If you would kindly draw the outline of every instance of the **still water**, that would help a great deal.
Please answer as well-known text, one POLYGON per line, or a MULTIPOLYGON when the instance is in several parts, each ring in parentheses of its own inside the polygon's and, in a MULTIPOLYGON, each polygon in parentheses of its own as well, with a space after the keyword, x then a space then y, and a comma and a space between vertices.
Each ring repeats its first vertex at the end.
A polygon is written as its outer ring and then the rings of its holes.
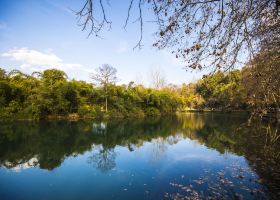
POLYGON ((249 127, 247 116, 242 114, 196 113, 190 113, 166 118, 138 120, 89 121, 69 122, 62 121, 48 122, 0 122, 0 199, 130 199, 236 199, 280 199, 280 151, 279 126, 252 121, 249 127))

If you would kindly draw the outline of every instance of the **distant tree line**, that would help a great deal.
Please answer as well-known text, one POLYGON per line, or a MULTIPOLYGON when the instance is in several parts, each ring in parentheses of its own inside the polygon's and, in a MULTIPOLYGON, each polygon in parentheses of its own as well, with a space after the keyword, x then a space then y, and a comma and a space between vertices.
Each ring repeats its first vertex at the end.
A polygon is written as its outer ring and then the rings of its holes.
POLYGON ((135 84, 133 81, 128 84, 116 85, 116 69, 109 65, 101 65, 91 77, 95 84, 74 80, 69 80, 66 73, 57 69, 49 69, 42 72, 35 72, 30 75, 21 72, 17 70, 13 70, 8 73, 3 69, 0 69, 0 117, 3 119, 41 119, 62 117, 71 119, 84 118, 123 118, 166 115, 174 113, 177 111, 196 110, 218 110, 222 111, 247 110, 262 117, 266 116, 279 117, 280 91, 280 82, 278 77, 279 71, 279 67, 269 67, 270 62, 262 63, 256 58, 252 64, 246 66, 240 70, 236 70, 226 73, 219 71, 215 73, 203 76, 203 78, 193 83, 177 86, 169 84, 159 88, 147 88, 140 84, 135 84), (268 65, 268 67, 263 67, 259 65, 268 65))
POLYGON ((279 77, 280 73, 279 62, 279 54, 274 54, 270 52, 262 52, 256 56, 253 60, 240 70, 236 70, 226 73, 219 71, 205 76, 200 80, 195 83, 192 83, 187 85, 183 84, 182 88, 180 88, 181 94, 184 98, 186 106, 191 108, 202 109, 206 108, 220 110, 249 110, 254 116, 270 118, 276 118, 280 119, 280 81, 279 77))
POLYGON ((167 114, 175 112, 180 104, 179 99, 174 92, 172 93, 167 90, 158 90, 150 88, 146 88, 141 85, 137 85, 131 82, 127 85, 115 85, 111 75, 115 76, 116 70, 109 66, 105 65, 97 69, 98 74, 93 74, 92 78, 100 83, 97 85, 83 81, 69 80, 65 72, 55 69, 50 69, 46 70, 41 73, 35 72, 30 75, 25 74, 17 70, 13 70, 8 73, 2 68, 0 72, 0 114, 2 119, 14 118, 25 119, 41 119, 55 117, 86 118, 109 117, 132 117, 155 116, 167 114), (107 69, 113 70, 114 73, 109 76, 102 74, 107 69))

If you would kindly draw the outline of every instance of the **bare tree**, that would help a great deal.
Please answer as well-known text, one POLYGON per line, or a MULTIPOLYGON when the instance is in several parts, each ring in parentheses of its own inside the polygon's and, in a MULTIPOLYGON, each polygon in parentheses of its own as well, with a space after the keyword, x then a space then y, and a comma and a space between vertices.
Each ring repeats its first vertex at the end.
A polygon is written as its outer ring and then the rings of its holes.
MULTIPOLYGON (((141 47, 143 27, 143 19, 142 12, 143 4, 146 3, 151 6, 155 16, 155 21, 158 26, 158 38, 154 45, 160 49, 169 48, 176 57, 185 61, 187 67, 195 69, 201 69, 211 67, 213 71, 221 69, 225 71, 230 70, 238 65, 248 61, 259 51, 261 46, 271 46, 271 40, 274 46, 280 46, 280 0, 240 0, 238 1, 230 0, 131 0, 128 6, 128 12, 124 27, 126 27, 130 19, 130 13, 133 6, 137 8, 139 13, 140 39, 135 47, 141 47)), ((104 28, 106 24, 110 25, 112 23, 107 20, 103 4, 103 0, 99 0, 99 6, 103 14, 103 20, 100 22, 94 17, 93 0, 87 0, 84 5, 81 11, 76 13, 85 31, 87 25, 91 27, 90 34, 97 33, 104 28)))
POLYGON ((135 76, 134 81, 136 85, 143 85, 143 78, 141 74, 139 73, 138 72, 135 76))
POLYGON ((164 72, 159 67, 155 67, 150 69, 152 70, 149 72, 150 76, 151 82, 152 87, 159 89, 163 88, 166 84, 167 81, 166 80, 164 72))
POLYGON ((91 74, 91 80, 92 78, 94 82, 101 86, 102 86, 105 91, 105 110, 107 113, 108 107, 108 87, 110 84, 114 84, 117 80, 116 74, 117 72, 116 68, 113 67, 108 64, 103 64, 101 67, 97 68, 95 73, 91 74))

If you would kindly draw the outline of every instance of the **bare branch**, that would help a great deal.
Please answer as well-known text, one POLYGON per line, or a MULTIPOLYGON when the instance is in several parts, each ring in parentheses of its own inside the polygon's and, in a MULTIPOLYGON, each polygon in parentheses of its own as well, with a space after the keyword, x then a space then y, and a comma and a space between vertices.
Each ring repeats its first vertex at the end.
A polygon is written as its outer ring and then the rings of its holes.
POLYGON ((125 23, 124 28, 125 30, 130 17, 130 13, 133 3, 134 0, 131 0, 130 3, 128 10, 127 17, 125 23))
POLYGON ((97 20, 94 16, 93 9, 93 0, 87 0, 81 10, 77 12, 74 13, 76 14, 78 21, 78 25, 82 27, 82 31, 86 30, 86 29, 89 25, 90 29, 89 32, 88 37, 93 34, 95 34, 96 37, 99 37, 99 32, 103 29, 105 25, 109 26, 108 30, 110 30, 111 26, 111 21, 108 20, 106 14, 102 0, 99 0, 99 4, 101 8, 102 14, 102 19, 101 21, 97 20))
POLYGON ((138 20, 140 23, 140 38, 137 44, 135 45, 137 46, 134 46, 133 50, 137 49, 135 48, 141 49, 142 45, 141 42, 142 44, 143 30, 143 23, 142 10, 141 3, 142 5, 142 0, 139 0, 138 5, 139 12, 139 16, 138 20))

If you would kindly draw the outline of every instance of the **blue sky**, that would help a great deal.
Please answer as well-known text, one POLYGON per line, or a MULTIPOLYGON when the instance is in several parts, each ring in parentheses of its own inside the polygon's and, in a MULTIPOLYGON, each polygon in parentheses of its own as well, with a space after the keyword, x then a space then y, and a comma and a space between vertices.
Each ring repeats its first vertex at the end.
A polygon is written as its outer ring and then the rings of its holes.
POLYGON ((138 23, 133 23, 137 17, 137 10, 133 9, 131 15, 131 19, 125 31, 123 27, 126 18, 129 0, 110 0, 110 6, 106 5, 107 18, 112 21, 112 28, 109 32, 107 29, 101 33, 102 39, 93 36, 87 37, 88 31, 81 32, 81 27, 78 26, 76 17, 72 10, 79 10, 82 6, 83 0, 22 0, 18 1, 4 0, 0 0, 0 66, 8 71, 12 69, 19 69, 27 73, 34 71, 41 71, 48 68, 56 68, 64 70, 70 78, 74 78, 80 80, 90 81, 89 75, 96 68, 105 63, 112 65, 118 70, 119 83, 127 83, 132 80, 149 85, 150 75, 151 70, 159 69, 165 76, 168 82, 176 84, 188 83, 201 77, 203 72, 193 71, 186 71, 184 67, 184 63, 174 57, 167 49, 159 51, 152 45, 155 38, 156 24, 148 22, 154 20, 151 10, 144 9, 144 22, 143 49, 133 51, 133 48, 138 42, 140 31, 138 23))

